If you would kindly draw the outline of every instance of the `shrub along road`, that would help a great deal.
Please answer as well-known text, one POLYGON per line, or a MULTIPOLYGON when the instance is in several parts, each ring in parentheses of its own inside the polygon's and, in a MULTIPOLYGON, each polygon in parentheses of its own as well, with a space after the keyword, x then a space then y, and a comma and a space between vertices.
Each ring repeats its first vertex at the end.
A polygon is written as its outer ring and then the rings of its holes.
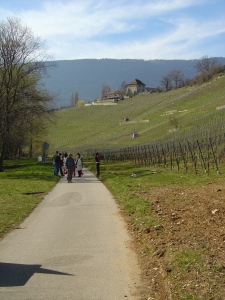
POLYGON ((72 183, 67 183, 66 178, 62 177, 53 189, 22 224, 3 238, 0 242, 0 287, 1 299, 7 300, 38 299, 105 299, 109 300, 122 299, 141 299, 142 290, 140 278, 140 272, 136 255, 132 250, 131 239, 127 232, 126 224, 121 213, 112 196, 102 183, 90 171, 85 170, 82 178, 75 177, 72 183))

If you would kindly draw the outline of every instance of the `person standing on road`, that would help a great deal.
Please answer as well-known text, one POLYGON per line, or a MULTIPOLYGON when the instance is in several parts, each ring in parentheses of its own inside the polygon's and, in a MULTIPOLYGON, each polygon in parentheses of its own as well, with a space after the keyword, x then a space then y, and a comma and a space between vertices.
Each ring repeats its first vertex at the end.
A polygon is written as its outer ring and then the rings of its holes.
POLYGON ((81 175, 83 175, 83 159, 78 151, 77 156, 78 154, 81 160, 82 164, 82 166, 81 175))
POLYGON ((66 159, 67 176, 67 178, 68 183, 70 183, 72 182, 72 178, 74 167, 75 169, 75 164, 74 160, 72 156, 72 153, 69 153, 68 157, 66 159))
POLYGON ((97 176, 101 175, 100 174, 100 156, 98 152, 96 152, 95 156, 96 168, 97 172, 97 176))
POLYGON ((82 165, 82 160, 79 153, 78 152, 76 162, 76 166, 78 173, 78 177, 81 177, 82 173, 83 163, 82 165))
POLYGON ((60 163, 59 170, 62 178, 64 176, 63 171, 63 166, 64 162, 63 161, 63 157, 61 153, 59 153, 60 161, 60 163))
POLYGON ((58 154, 58 151, 56 151, 52 158, 53 164, 53 172, 55 176, 55 159, 58 154))
POLYGON ((60 157, 58 151, 56 151, 55 161, 54 170, 54 175, 58 176, 60 165, 60 157))

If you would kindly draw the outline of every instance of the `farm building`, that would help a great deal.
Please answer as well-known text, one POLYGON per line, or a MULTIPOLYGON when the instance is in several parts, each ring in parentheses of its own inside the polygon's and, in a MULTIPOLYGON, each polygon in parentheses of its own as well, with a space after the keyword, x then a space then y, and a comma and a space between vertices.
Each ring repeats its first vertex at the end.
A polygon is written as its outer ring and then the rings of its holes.
POLYGON ((130 95, 128 94, 134 95, 138 93, 145 92, 145 84, 138 79, 136 77, 135 79, 128 84, 127 83, 126 90, 126 94, 130 95))

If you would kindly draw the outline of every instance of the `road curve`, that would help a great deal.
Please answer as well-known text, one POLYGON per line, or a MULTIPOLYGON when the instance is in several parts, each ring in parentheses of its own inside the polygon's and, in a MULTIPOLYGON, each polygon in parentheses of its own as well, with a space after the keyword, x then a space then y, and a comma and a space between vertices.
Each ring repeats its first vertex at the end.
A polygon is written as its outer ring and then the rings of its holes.
POLYGON ((61 178, 54 188, 21 225, 19 229, 15 229, 0 241, 0 300, 46 300, 50 299, 59 300, 69 299, 82 300, 115 300, 126 299, 130 300, 139 299, 138 291, 140 284, 140 272, 136 255, 131 248, 132 241, 127 231, 125 222, 113 197, 102 183, 89 171, 85 169, 83 178, 74 177, 72 183, 67 183, 66 177, 61 178))

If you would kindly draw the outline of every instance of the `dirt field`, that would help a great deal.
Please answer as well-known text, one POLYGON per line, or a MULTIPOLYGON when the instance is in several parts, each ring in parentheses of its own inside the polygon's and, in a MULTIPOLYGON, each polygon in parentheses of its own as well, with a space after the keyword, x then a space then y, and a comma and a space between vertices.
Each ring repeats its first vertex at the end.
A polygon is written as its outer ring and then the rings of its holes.
POLYGON ((144 300, 179 300, 183 299, 206 300, 225 300, 225 186, 223 180, 218 179, 216 183, 213 182, 198 188, 161 187, 152 189, 148 191, 142 191, 139 196, 149 201, 152 212, 158 220, 159 224, 151 228, 146 228, 144 223, 142 230, 137 230, 132 222, 128 222, 128 227, 136 242, 134 244, 140 258, 140 262, 143 272, 143 283, 145 287, 141 297, 144 300))

